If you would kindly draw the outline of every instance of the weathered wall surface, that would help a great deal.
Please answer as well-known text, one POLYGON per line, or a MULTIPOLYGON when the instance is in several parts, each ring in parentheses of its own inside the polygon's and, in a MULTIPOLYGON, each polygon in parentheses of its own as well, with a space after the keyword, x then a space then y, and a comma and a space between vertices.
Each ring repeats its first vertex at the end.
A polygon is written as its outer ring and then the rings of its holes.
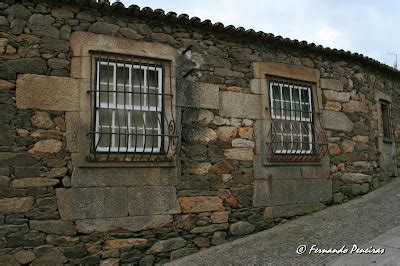
POLYGON ((394 173, 388 153, 391 144, 383 143, 377 100, 387 98, 392 101, 394 124, 399 139, 400 117, 399 75, 393 75, 366 64, 356 63, 333 54, 323 54, 253 39, 240 39, 229 35, 185 25, 122 15, 93 8, 24 1, 21 5, 8 0, 0 4, 0 264, 37 264, 63 262, 77 263, 128 262, 150 264, 171 259, 254 232, 269 228, 280 222, 280 217, 288 217, 322 209, 328 204, 341 202, 366 193, 386 183, 394 173), (83 97, 77 89, 86 86, 76 67, 70 41, 72 34, 77 31, 120 37, 133 42, 148 42, 166 45, 177 52, 176 69, 176 113, 182 129, 180 150, 173 165, 148 165, 98 168, 77 163, 80 133, 89 129, 79 123, 83 97), (266 90, 265 77, 254 71, 254 62, 276 63, 307 69, 318 74, 316 82, 321 93, 320 98, 321 123, 328 137, 329 148, 327 156, 317 165, 269 165, 264 162, 265 107, 266 90), (182 54, 191 45, 190 52, 182 54), (182 78, 192 68, 191 74, 182 78))

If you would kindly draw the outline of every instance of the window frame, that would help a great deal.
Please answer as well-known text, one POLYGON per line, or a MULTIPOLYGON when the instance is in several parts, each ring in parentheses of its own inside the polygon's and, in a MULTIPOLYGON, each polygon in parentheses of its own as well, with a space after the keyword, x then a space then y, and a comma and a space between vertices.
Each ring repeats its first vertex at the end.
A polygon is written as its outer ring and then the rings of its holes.
POLYGON ((180 146, 180 136, 181 128, 177 108, 176 80, 178 51, 168 44, 123 38, 115 36, 103 35, 94 33, 77 31, 71 34, 70 41, 70 48, 72 53, 70 77, 78 79, 79 95, 76 99, 78 106, 76 110, 65 113, 66 127, 66 145, 71 154, 72 162, 78 167, 94 168, 98 167, 139 168, 147 167, 164 168, 177 167, 177 152, 180 146), (94 53, 117 55, 127 58, 127 62, 131 58, 147 58, 161 63, 165 66, 164 75, 164 109, 165 123, 163 127, 165 133, 163 146, 165 150, 164 154, 126 153, 120 154, 116 153, 110 154, 92 153, 92 143, 91 138, 93 133, 93 96, 95 92, 94 73, 95 69, 94 58, 94 53))
POLYGON ((379 102, 381 126, 382 130, 382 135, 383 141, 388 142, 392 142, 394 139, 394 135, 392 131, 393 130, 392 125, 392 117, 391 106, 391 102, 390 102, 386 100, 380 99, 379 102), (388 125, 386 126, 389 128, 385 128, 385 118, 383 110, 384 105, 386 107, 387 113, 386 119, 389 121, 387 121, 388 125))
POLYGON ((93 105, 94 122, 92 128, 95 133, 92 137, 92 152, 99 154, 105 153, 163 154, 165 153, 164 140, 164 105, 164 65, 136 62, 121 63, 117 60, 107 58, 107 62, 103 59, 95 58, 95 99, 93 105), (131 118, 127 119, 126 132, 128 139, 128 146, 115 145, 115 139, 117 134, 121 137, 120 133, 105 133, 112 136, 108 147, 98 147, 99 139, 103 133, 98 131, 98 127, 105 127, 100 125, 100 109, 108 109, 112 110, 112 115, 110 128, 113 130, 118 127, 120 132, 122 126, 115 126, 115 118, 117 110, 123 110, 128 112, 128 117, 132 116, 132 112, 137 111, 142 112, 143 120, 143 127, 131 127, 131 118), (118 86, 122 86, 117 81, 117 67, 128 67, 129 71, 129 79, 128 92, 125 92, 126 84, 122 84, 124 87, 124 94, 131 93, 135 86, 140 89, 139 98, 141 103, 143 96, 143 104, 135 105, 135 99, 132 104, 132 97, 128 97, 130 104, 125 104, 125 94, 124 99, 124 105, 118 104, 118 86), (149 129, 154 132, 155 128, 146 127, 145 118, 147 112, 153 112, 157 114, 158 120, 157 133, 158 143, 157 148, 152 147, 147 149, 146 145, 146 133, 149 129), (147 77, 149 71, 157 71, 158 86, 153 88, 158 94, 157 98, 158 105, 153 109, 146 100, 149 96, 148 92, 151 86, 147 86, 149 81, 147 77), (112 65, 113 79, 112 88, 110 92, 110 83, 108 79, 107 84, 101 84, 100 77, 100 65, 107 65, 108 69, 112 65), (132 84, 132 69, 144 69, 143 82, 143 86, 139 81, 139 86, 132 84), (102 103, 100 102, 101 85, 107 85, 107 92, 112 94, 113 99, 112 102, 102 103), (138 139, 138 135, 142 134, 143 141, 143 147, 136 145, 131 149, 131 137, 130 129, 137 131, 131 135, 136 137, 135 142, 137 143, 138 139))

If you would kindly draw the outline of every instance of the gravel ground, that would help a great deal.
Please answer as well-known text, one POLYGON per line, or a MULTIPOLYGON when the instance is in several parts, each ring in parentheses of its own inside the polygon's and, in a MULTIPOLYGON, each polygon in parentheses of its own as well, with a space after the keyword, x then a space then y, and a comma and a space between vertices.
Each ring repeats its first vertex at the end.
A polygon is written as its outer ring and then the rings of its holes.
POLYGON ((304 216, 273 228, 238 240, 214 247, 177 260, 171 262, 167 265, 268 265, 326 264, 341 258, 344 255, 326 254, 309 254, 309 248, 313 245, 326 249, 333 248, 340 249, 344 244, 349 249, 354 244, 361 246, 366 244, 371 240, 395 227, 400 226, 400 179, 396 179, 385 186, 362 197, 340 205, 336 205, 316 213, 304 216), (306 245, 307 249, 304 254, 298 255, 295 250, 301 245, 306 245))

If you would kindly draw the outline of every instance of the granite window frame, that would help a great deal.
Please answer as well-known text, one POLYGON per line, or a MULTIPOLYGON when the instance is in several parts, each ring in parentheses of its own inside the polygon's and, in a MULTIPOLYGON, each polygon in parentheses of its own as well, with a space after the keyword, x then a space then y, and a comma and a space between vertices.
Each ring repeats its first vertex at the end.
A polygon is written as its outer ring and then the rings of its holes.
POLYGON ((85 32, 76 32, 71 35, 70 44, 73 54, 71 62, 71 77, 79 80, 80 107, 78 111, 66 113, 67 133, 67 148, 71 151, 71 155, 74 165, 81 167, 176 167, 176 150, 178 146, 179 136, 178 131, 180 127, 176 121, 176 82, 175 73, 177 52, 174 48, 168 45, 159 43, 153 43, 85 32), (163 73, 164 92, 172 100, 164 101, 164 105, 165 127, 172 132, 173 138, 168 138, 164 143, 173 143, 175 149, 170 149, 162 154, 132 153, 130 157, 125 154, 99 154, 93 153, 91 137, 93 133, 93 95, 96 90, 94 76, 95 78, 95 58, 92 54, 101 53, 138 58, 144 58, 155 61, 163 61, 166 66, 163 73))
POLYGON ((392 109, 390 101, 380 100, 379 103, 380 108, 381 124, 382 131, 383 141, 387 142, 391 142, 394 141, 393 135, 392 116, 392 109))
POLYGON ((281 165, 326 165, 325 161, 327 146, 326 136, 322 128, 320 118, 321 110, 323 110, 322 101, 322 91, 320 87, 320 73, 317 69, 301 66, 281 63, 265 62, 254 62, 252 65, 254 78, 251 84, 251 88, 252 92, 261 96, 262 114, 261 120, 256 121, 256 160, 264 166, 281 165), (313 115, 314 125, 319 127, 315 137, 323 139, 323 144, 320 152, 313 156, 313 154, 302 154, 301 158, 295 154, 290 154, 284 159, 277 159, 271 158, 271 153, 268 144, 272 142, 271 137, 272 119, 270 109, 271 109, 269 83, 271 77, 277 77, 312 84, 311 91, 311 97, 313 100, 313 115))

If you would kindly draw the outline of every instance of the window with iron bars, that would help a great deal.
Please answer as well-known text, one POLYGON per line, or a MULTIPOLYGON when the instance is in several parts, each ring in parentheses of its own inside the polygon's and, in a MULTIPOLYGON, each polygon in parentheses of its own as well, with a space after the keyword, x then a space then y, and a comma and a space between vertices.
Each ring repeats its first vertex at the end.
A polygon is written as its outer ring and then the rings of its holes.
POLYGON ((389 141, 392 140, 392 135, 391 116, 391 108, 390 103, 385 101, 381 101, 380 103, 381 111, 382 123, 383 135, 384 139, 389 141))
MULTIPOLYGON (((165 66, 163 62, 153 59, 141 58, 97 52, 93 52, 94 62, 93 102, 94 106, 93 112, 92 149, 92 154, 101 154, 114 155, 112 158, 116 158, 115 154, 124 154, 123 160, 137 160, 138 156, 127 157, 127 154, 140 155, 140 160, 161 159, 163 155, 171 155, 171 151, 175 149, 176 139, 176 127, 173 117, 167 117, 165 110, 166 97, 170 98, 174 95, 165 93, 165 66)), ((172 103, 168 104, 172 109, 172 103)))
POLYGON ((323 131, 319 125, 319 113, 314 111, 313 100, 313 94, 312 92, 314 84, 307 82, 277 77, 269 77, 269 93, 271 122, 269 152, 269 159, 273 161, 318 161, 326 152, 327 148, 326 137, 323 131))

